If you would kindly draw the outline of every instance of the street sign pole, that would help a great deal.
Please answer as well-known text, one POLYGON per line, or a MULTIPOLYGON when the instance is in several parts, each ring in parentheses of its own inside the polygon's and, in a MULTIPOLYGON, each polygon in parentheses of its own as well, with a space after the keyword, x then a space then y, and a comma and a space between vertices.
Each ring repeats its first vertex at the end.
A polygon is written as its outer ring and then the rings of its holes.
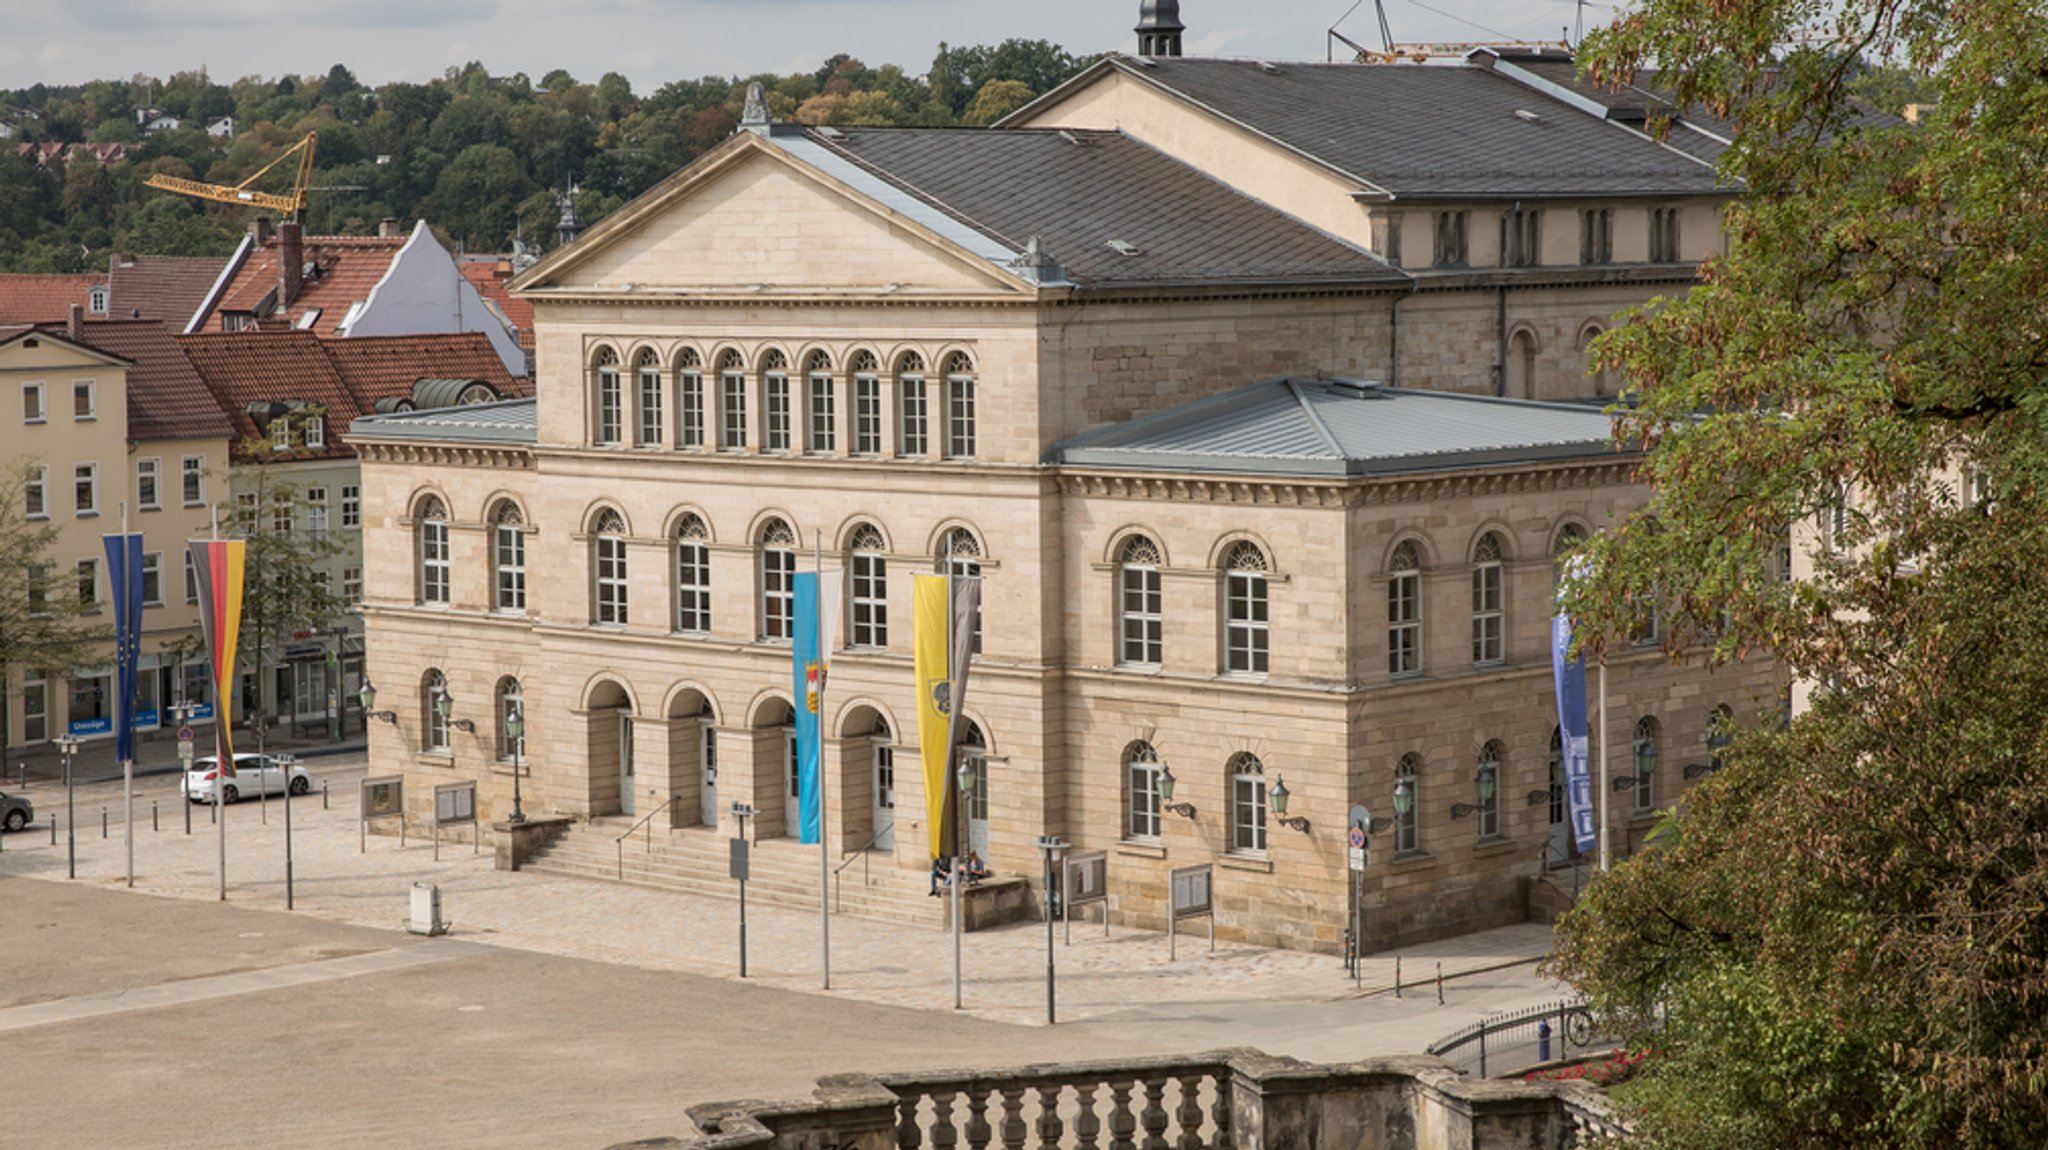
POLYGON ((1354 881, 1354 922, 1353 927, 1354 949, 1353 971, 1355 988, 1362 988, 1362 973, 1365 944, 1363 932, 1363 913, 1365 868, 1369 862, 1369 835, 1372 824, 1369 811, 1363 804, 1354 804, 1349 811, 1348 858, 1354 881))

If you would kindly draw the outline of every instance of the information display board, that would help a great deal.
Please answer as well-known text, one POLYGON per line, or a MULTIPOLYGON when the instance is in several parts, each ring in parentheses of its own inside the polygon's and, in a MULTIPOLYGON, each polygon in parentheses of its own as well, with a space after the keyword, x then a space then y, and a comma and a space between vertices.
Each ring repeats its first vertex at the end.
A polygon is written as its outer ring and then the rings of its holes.
POLYGON ((1071 941, 1072 908, 1099 903, 1106 938, 1109 933, 1107 875, 1107 851, 1072 853, 1062 862, 1061 887, 1061 904, 1065 911, 1067 941, 1071 941))
POLYGON ((1184 918, 1206 916, 1209 920, 1209 940, 1211 954, 1215 948, 1215 921, 1213 911, 1213 866, 1206 864, 1170 870, 1169 961, 1177 959, 1177 923, 1184 918))
POLYGON ((402 775, 363 779, 359 788, 359 854, 366 850, 367 825, 373 820, 391 817, 398 818, 401 849, 405 844, 405 830, 402 775))
POLYGON ((468 824, 472 827, 473 853, 480 853, 480 835, 476 831, 476 784, 473 780, 437 785, 434 792, 435 808, 435 859, 439 860, 441 828, 446 825, 468 824))

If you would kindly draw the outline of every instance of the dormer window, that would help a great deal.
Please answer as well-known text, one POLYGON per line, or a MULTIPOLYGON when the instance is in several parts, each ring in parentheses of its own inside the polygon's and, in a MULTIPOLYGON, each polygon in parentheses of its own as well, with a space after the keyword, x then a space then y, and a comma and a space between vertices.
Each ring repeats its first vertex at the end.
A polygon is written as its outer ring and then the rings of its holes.
POLYGON ((291 432, 290 423, 287 418, 281 417, 270 421, 269 427, 274 451, 285 451, 291 447, 291 432))
POLYGON ((324 419, 316 415, 307 419, 304 426, 304 445, 309 448, 324 449, 324 419))
POLYGON ((109 304, 108 289, 104 286, 95 286, 89 290, 88 311, 96 315, 104 315, 108 312, 109 304))

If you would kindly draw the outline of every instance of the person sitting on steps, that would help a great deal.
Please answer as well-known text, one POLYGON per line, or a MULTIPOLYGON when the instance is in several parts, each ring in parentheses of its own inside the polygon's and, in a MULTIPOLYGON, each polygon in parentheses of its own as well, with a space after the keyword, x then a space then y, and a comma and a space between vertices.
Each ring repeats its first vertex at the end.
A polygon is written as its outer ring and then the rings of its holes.
POLYGON ((951 874, 950 864, 951 860, 948 856, 939 856, 934 858, 931 873, 930 896, 935 898, 939 895, 941 885, 950 882, 951 874))
POLYGON ((985 864, 979 857, 978 852, 971 851, 966 861, 964 875, 969 885, 976 885, 990 873, 985 864))

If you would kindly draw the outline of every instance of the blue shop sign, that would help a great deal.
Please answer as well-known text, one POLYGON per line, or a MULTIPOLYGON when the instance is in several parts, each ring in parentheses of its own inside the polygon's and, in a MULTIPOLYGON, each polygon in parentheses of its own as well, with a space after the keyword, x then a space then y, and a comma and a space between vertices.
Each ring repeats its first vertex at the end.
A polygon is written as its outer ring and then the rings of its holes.
POLYGON ((69 722, 68 733, 74 737, 86 737, 112 734, 114 725, 112 717, 103 717, 69 722))

